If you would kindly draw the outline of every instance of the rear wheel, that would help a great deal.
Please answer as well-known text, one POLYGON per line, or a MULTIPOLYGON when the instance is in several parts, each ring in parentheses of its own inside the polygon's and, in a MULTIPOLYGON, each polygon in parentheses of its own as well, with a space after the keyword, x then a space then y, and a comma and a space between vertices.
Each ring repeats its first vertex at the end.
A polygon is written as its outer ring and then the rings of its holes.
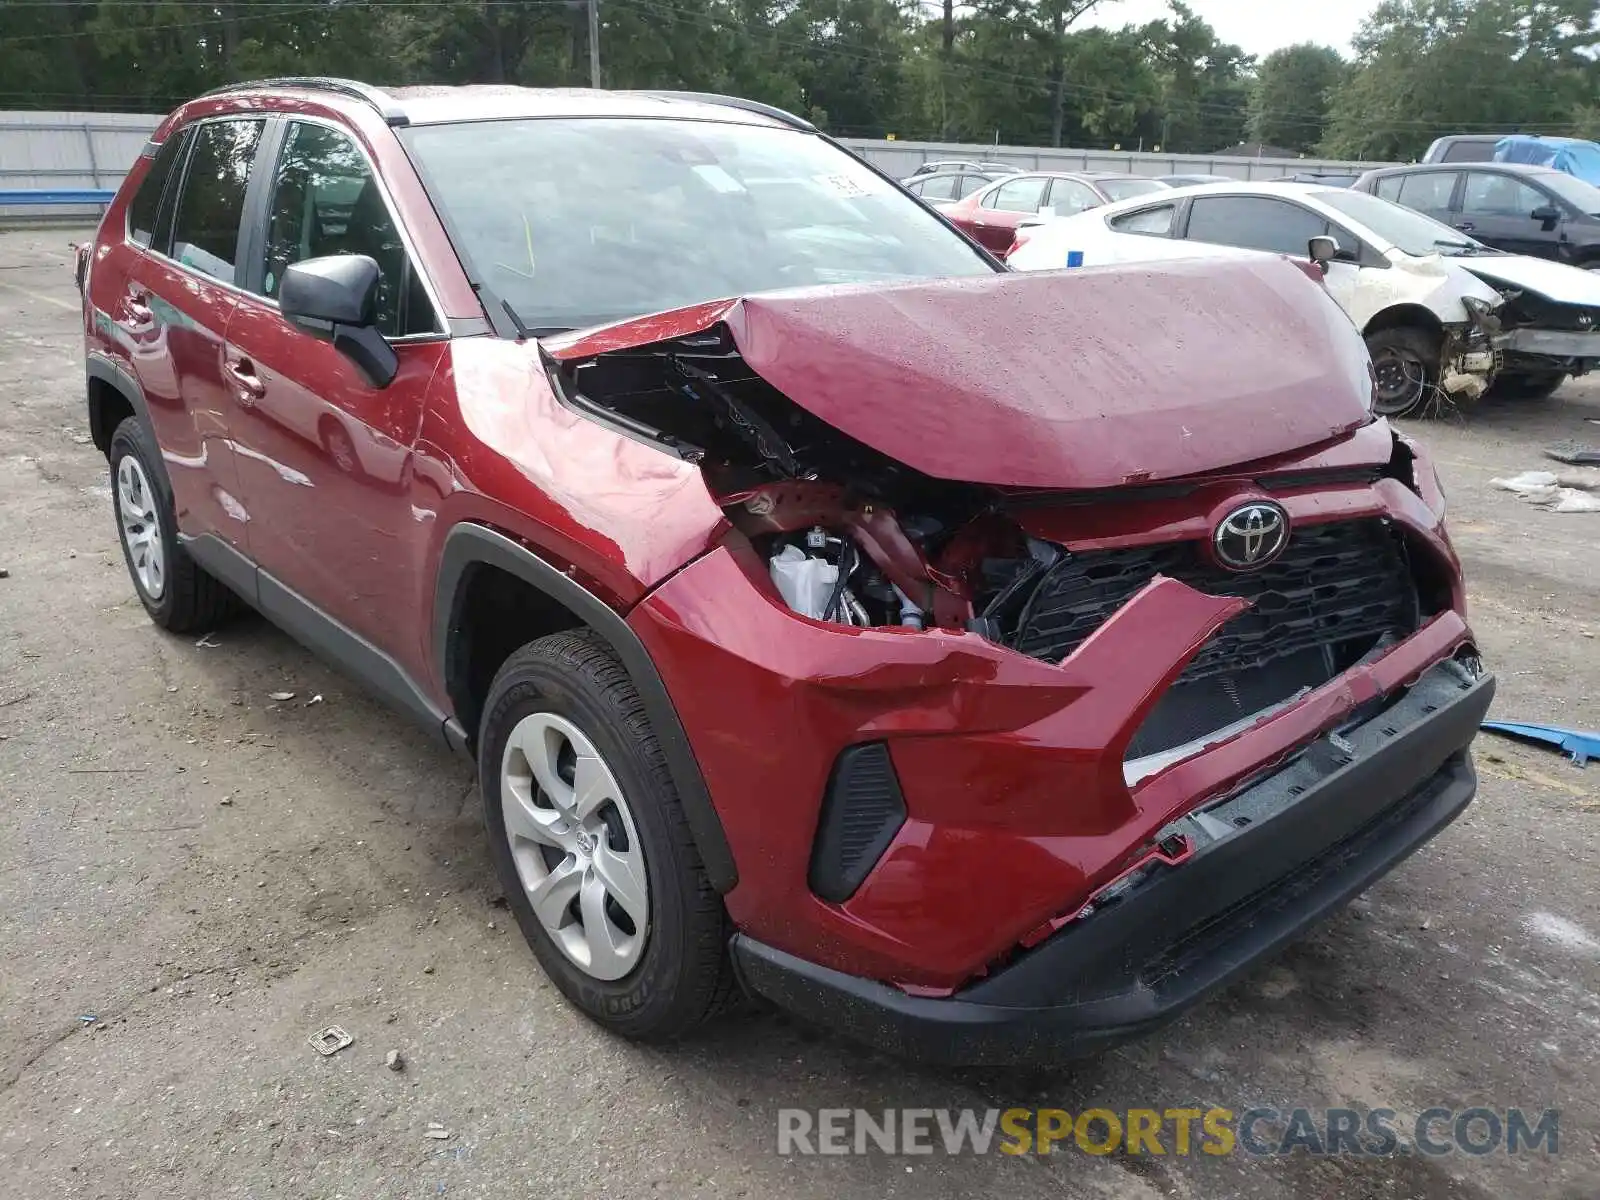
POLYGON ((144 607, 157 625, 174 632, 190 632, 215 627, 235 610, 237 601, 229 590, 196 563, 177 538, 175 507, 154 439, 137 417, 128 417, 117 427, 111 440, 109 458, 114 507, 121 546, 135 589, 144 607))
POLYGON ((605 641, 588 630, 540 638, 512 654, 490 686, 479 738, 479 772, 493 857, 509 906, 546 973, 568 999, 594 1020, 626 1037, 661 1040, 687 1031, 722 1006, 734 990, 722 900, 708 881, 660 748, 632 682, 605 641))
POLYGON ((1372 359, 1376 381, 1374 409, 1380 416, 1404 416, 1420 408, 1437 387, 1439 371, 1439 342, 1436 336, 1416 327, 1398 327, 1378 330, 1368 334, 1365 340, 1372 359))

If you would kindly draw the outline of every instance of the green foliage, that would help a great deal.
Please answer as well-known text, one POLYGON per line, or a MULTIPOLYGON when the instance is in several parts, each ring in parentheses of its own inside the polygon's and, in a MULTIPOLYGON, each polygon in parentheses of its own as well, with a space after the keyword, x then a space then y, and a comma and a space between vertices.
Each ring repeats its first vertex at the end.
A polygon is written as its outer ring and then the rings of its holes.
POLYGON ((1260 61, 1249 101, 1248 139, 1309 154, 1323 139, 1331 105, 1348 72, 1347 65, 1332 48, 1306 43, 1277 50, 1260 61))
MULTIPOLYGON (((939 0, 600 0, 603 86, 721 91, 763 100, 803 114, 834 133, 952 141, 1111 146, 1208 153, 1246 138, 1347 158, 1414 157, 1439 133, 1518 128, 1551 133, 1600 134, 1600 73, 1593 30, 1600 0, 1384 0, 1356 38, 1354 64, 1326 47, 1304 44, 1277 51, 1257 63, 1177 0, 1163 19, 1120 29, 1089 27, 1081 19, 1093 8, 1115 15, 1116 0, 975 0, 946 9, 939 0)), ((579 0, 0 0, 0 108, 95 109, 159 112, 224 81, 281 74, 340 74, 389 85, 423 82, 587 86, 589 77, 587 17, 579 0)))
POLYGON ((1386 0, 1373 13, 1354 42, 1358 60, 1349 81, 1337 91, 1322 150, 1333 156, 1374 159, 1410 159, 1422 154, 1433 137, 1449 133, 1513 130, 1559 134, 1574 132, 1595 94, 1597 65, 1588 53, 1598 40, 1591 30, 1599 5, 1589 0, 1386 0))

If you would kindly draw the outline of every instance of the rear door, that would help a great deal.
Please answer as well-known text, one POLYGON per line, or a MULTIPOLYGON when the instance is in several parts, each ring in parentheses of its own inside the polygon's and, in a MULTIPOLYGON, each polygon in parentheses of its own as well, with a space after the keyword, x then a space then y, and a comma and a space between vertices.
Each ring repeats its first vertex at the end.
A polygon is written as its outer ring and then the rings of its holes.
POLYGON ((449 346, 429 293, 401 232, 384 187, 365 152, 348 131, 317 119, 284 120, 272 140, 280 149, 265 171, 253 254, 243 279, 251 294, 241 302, 228 338, 229 408, 238 455, 240 485, 252 514, 251 551, 261 569, 372 644, 410 660, 417 631, 397 625, 394 613, 423 610, 416 598, 429 522, 412 507, 412 448, 421 423, 426 390, 449 346), (369 255, 381 271, 375 323, 398 351, 399 373, 385 388, 374 387, 346 355, 286 322, 275 301, 287 267, 305 259, 342 254, 369 255))
POLYGON ((1050 181, 1049 176, 1027 175, 1008 179, 984 194, 972 216, 972 232, 980 243, 997 254, 1004 254, 1012 244, 1017 226, 1028 217, 1036 216, 1044 205, 1050 181))
POLYGON ((1379 194, 1404 206, 1425 214, 1442 223, 1454 223, 1458 219, 1452 216, 1452 206, 1460 176, 1457 171, 1421 171, 1398 177, 1398 188, 1392 196, 1381 191, 1379 194))
POLYGON ((203 120, 186 130, 180 161, 174 161, 159 213, 145 230, 145 212, 133 213, 131 236, 144 250, 133 259, 113 316, 131 343, 133 369, 146 398, 173 491, 180 529, 186 534, 214 533, 243 548, 248 514, 241 503, 225 414, 227 388, 224 379, 223 350, 227 328, 239 301, 236 269, 246 196, 265 125, 261 118, 203 120))
POLYGON ((1510 174, 1486 171, 1467 171, 1458 211, 1452 224, 1472 237, 1505 251, 1553 259, 1561 258, 1560 221, 1547 230, 1532 214, 1534 210, 1556 204, 1545 192, 1510 174))

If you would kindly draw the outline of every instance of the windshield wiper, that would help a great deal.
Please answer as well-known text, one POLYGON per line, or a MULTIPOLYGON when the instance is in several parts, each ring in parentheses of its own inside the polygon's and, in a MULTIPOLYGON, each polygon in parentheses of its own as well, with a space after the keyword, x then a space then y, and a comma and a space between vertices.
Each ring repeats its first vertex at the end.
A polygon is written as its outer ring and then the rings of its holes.
POLYGON ((1470 254, 1478 252, 1482 247, 1477 243, 1469 241, 1461 241, 1449 239, 1437 239, 1432 243, 1436 247, 1442 247, 1457 253, 1466 253, 1470 254))

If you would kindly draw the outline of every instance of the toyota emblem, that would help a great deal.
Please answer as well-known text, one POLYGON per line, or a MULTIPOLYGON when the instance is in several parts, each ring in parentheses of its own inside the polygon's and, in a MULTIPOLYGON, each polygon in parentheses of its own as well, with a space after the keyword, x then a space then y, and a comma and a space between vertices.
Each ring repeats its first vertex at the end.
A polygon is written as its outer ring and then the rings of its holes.
POLYGON ((1287 545, 1290 529, 1288 514, 1281 506, 1270 502, 1253 502, 1234 509, 1225 515, 1215 528, 1212 540, 1213 553, 1219 564, 1230 570, 1245 571, 1261 568, 1277 558, 1287 545))

